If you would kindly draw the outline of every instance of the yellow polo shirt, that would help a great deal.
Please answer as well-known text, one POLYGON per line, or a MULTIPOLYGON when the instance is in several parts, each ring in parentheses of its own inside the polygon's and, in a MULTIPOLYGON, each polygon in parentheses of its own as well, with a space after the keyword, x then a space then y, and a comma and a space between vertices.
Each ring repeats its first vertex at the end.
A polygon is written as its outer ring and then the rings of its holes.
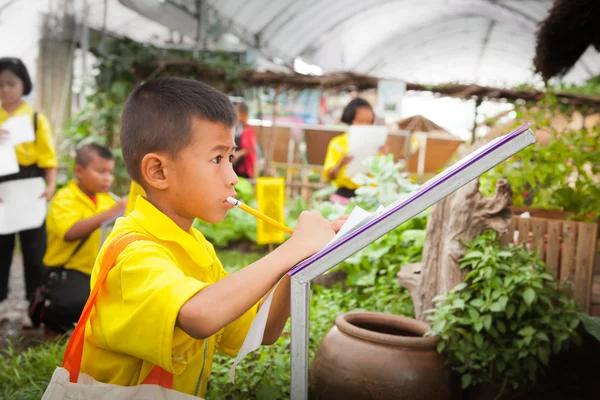
POLYGON ((134 181, 132 181, 130 187, 129 195, 128 196, 128 200, 126 208, 125 215, 128 215, 134 209, 136 202, 137 197, 140 196, 145 196, 145 192, 143 188, 138 184, 134 181))
MULTIPOLYGON (((58 165, 55 148, 52 136, 52 132, 50 124, 47 118, 42 114, 38 112, 38 123, 35 142, 29 142, 20 144, 15 146, 16 154, 19 165, 28 166, 36 164, 41 168, 56 168, 58 165)), ((7 113, 5 109, 0 106, 0 125, 13 116, 30 115, 33 125, 33 118, 34 110, 27 102, 23 101, 19 107, 12 115, 7 113)))
MULTIPOLYGON (((239 350, 257 310, 258 304, 215 335, 205 340, 195 340, 175 325, 180 308, 199 291, 227 276, 210 243, 195 229, 185 232, 144 198, 138 196, 135 208, 130 214, 118 220, 102 248, 92 274, 91 285, 95 284, 101 260, 107 246, 116 236, 126 232, 148 236, 153 241, 136 241, 131 244, 118 256, 115 267, 110 271, 103 289, 99 292, 95 309, 87 325, 81 370, 99 381, 125 386, 140 385, 155 364, 174 374, 174 390, 195 395, 197 386, 200 381, 199 396, 204 396, 215 349, 234 357, 239 350)), ((220 305, 214 304, 216 313, 220 305)))
MULTIPOLYGON (((329 179, 328 175, 329 171, 337 165, 344 155, 348 153, 348 132, 335 137, 329 142, 324 163, 324 172, 326 179, 329 179)), ((347 165, 341 168, 341 169, 337 177, 332 182, 339 187, 343 187, 354 190, 361 186, 353 182, 350 178, 346 176, 347 165)))
POLYGON ((63 188, 58 191, 53 198, 46 219, 46 227, 48 235, 48 246, 43 262, 47 267, 56 267, 60 266, 70 269, 77 270, 90 275, 100 248, 101 234, 100 229, 95 230, 77 253, 73 254, 80 241, 74 241, 68 242, 64 240, 65 234, 79 221, 90 218, 115 206, 116 202, 109 194, 101 193, 96 194, 96 204, 85 194, 81 190, 75 181, 71 181, 63 188))

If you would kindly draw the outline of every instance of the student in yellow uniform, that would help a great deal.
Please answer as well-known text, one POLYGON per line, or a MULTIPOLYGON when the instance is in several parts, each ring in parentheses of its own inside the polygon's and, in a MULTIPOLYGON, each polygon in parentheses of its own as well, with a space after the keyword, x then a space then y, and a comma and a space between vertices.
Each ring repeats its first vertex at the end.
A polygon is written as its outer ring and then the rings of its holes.
MULTIPOLYGON (((56 176, 57 160, 49 121, 43 114, 34 112, 33 108, 22 98, 32 92, 32 83, 28 72, 22 61, 17 58, 0 58, 0 125, 4 124, 11 117, 27 115, 31 118, 35 136, 35 140, 14 146, 19 167, 19 172, 15 174, 0 176, 0 183, 15 180, 39 177, 44 178, 46 185, 45 192, 31 195, 44 197, 48 201, 52 198, 56 187, 56 176)), ((46 230, 44 224, 39 227, 11 234, 0 235, 0 311, 3 307, 3 301, 7 298, 9 276, 15 245, 16 234, 18 233, 23 260, 25 276, 26 296, 29 302, 33 301, 36 292, 41 282, 43 271, 42 261, 46 247, 46 230)), ((0 127, 0 145, 9 139, 11 133, 0 127)))
POLYGON ((122 214, 125 210, 126 198, 116 201, 108 192, 114 180, 115 160, 110 150, 97 144, 86 144, 77 151, 74 169, 76 180, 70 182, 56 193, 51 203, 47 218, 48 246, 43 263, 48 267, 47 276, 41 291, 44 297, 38 305, 45 310, 37 309, 36 313, 44 324, 46 339, 50 340, 72 328, 79 318, 90 292, 90 276, 101 245, 101 233, 99 229, 104 222, 111 220, 122 214))
MULTIPOLYGON (((344 133, 331 139, 328 146, 324 163, 324 170, 325 178, 334 183, 337 187, 335 194, 331 196, 330 201, 347 204, 350 198, 354 197, 355 191, 359 186, 351 180, 352 177, 346 175, 346 170, 347 164, 354 158, 348 152, 348 133, 344 133)), ((369 102, 362 98, 355 98, 346 106, 342 114, 341 122, 350 125, 372 125, 375 120, 375 114, 369 102)), ((388 146, 383 146, 380 151, 384 154, 389 152, 388 146)))
POLYGON ((145 191, 145 197, 137 197, 134 211, 118 220, 101 250, 92 274, 92 286, 96 282, 100 266, 108 248, 125 235, 138 234, 147 239, 133 241, 120 253, 97 297, 95 307, 86 328, 81 371, 101 382, 125 386, 142 385, 152 369, 173 377, 173 390, 202 397, 205 393, 216 349, 231 356, 237 354, 260 304, 272 287, 285 275, 275 292, 262 344, 273 344, 279 337, 290 313, 290 281, 286 273, 299 262, 320 250, 343 224, 343 220, 328 221, 316 212, 303 212, 290 239, 264 258, 230 275, 226 273, 210 243, 191 225, 196 217, 210 223, 219 223, 232 207, 226 197, 235 196, 234 187, 238 180, 233 170, 235 109, 225 94, 197 81, 175 78, 164 78, 145 83, 131 94, 124 108, 121 123, 121 143, 124 160, 130 175, 145 191))

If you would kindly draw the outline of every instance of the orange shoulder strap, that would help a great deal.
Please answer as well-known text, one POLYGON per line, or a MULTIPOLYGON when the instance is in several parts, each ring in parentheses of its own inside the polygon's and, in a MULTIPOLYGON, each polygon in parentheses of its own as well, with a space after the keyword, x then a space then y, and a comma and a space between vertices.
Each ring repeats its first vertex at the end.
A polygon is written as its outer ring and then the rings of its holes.
MULTIPOLYGON (((130 244, 135 241, 142 240, 151 240, 149 237, 140 235, 130 235, 123 233, 115 238, 109 245, 106 250, 102 259, 99 273, 95 284, 85 305, 81 315, 67 346, 62 366, 69 372, 71 382, 75 384, 78 380, 82 358, 85 333, 85 329, 100 289, 105 282, 110 271, 115 265, 118 255, 130 244)), ((142 384, 156 384, 168 389, 172 389, 173 385, 173 375, 156 365, 151 371, 142 384)))

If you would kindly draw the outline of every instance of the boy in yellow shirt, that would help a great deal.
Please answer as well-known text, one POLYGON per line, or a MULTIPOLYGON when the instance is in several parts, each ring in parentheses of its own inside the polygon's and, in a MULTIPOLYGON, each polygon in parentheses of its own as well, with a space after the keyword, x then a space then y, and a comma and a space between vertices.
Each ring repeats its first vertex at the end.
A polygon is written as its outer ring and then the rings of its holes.
POLYGON ((37 316, 44 323, 46 339, 50 340, 72 328, 79 318, 90 291, 90 276, 96 258, 100 249, 101 236, 100 225, 124 213, 126 198, 117 202, 108 192, 113 182, 115 161, 109 149, 96 144, 88 144, 81 147, 76 154, 74 173, 77 179, 58 191, 52 200, 46 220, 48 239, 48 245, 43 263, 48 267, 46 279, 40 293, 44 298, 38 298, 32 310, 32 318, 37 316))
MULTIPOLYGON (((294 265, 320 250, 343 224, 343 220, 329 222, 316 212, 303 212, 290 239, 264 258, 231 275, 225 272, 212 245, 191 225, 196 217, 213 224, 221 221, 232 207, 225 199, 236 194, 234 188, 238 181, 233 169, 235 110, 226 95, 200 82, 175 78, 164 78, 145 83, 131 94, 124 108, 121 124, 121 146, 129 175, 144 189, 145 197, 138 197, 133 211, 117 221, 98 257, 92 275, 94 285, 106 250, 114 240, 124 234, 140 235, 149 239, 131 242, 118 256, 98 294, 95 307, 86 328, 81 371, 102 382, 126 386, 141 385, 156 366, 173 378, 173 390, 202 397, 205 393, 215 349, 234 356, 239 350, 257 310, 270 290, 294 265)), ((272 344, 278 339, 290 313, 290 287, 287 275, 275 291, 262 344, 272 344)))

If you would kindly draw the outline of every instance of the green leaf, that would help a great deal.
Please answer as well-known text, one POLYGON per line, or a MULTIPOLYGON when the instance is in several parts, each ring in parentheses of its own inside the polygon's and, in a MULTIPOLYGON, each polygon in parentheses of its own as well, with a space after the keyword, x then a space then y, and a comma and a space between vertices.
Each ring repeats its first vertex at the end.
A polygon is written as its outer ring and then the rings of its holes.
POLYGON ((556 338, 552 344, 554 354, 559 354, 562 348, 562 341, 558 340, 557 341, 556 338))
POLYGON ((470 387, 473 381, 473 376, 470 374, 466 374, 461 377, 461 384, 463 389, 470 387))
POLYGON ((476 258, 481 258, 483 255, 483 253, 479 251, 468 251, 462 259, 462 260, 466 260, 476 258))
POLYGON ((519 307, 519 309, 517 313, 517 317, 520 318, 527 312, 527 305, 525 303, 521 303, 519 307))
POLYGON ((550 342, 550 340, 546 333, 540 331, 536 333, 536 337, 541 340, 546 342, 550 342))
POLYGON ((527 305, 529 306, 535 301, 536 297, 535 291, 531 288, 527 288, 523 293, 523 298, 527 305))
POLYGON ((446 346, 446 342, 442 341, 441 341, 437 344, 436 349, 438 353, 442 353, 446 346))
POLYGON ((498 329, 502 334, 506 333, 506 325, 500 320, 499 319, 496 323, 496 325, 498 329))
POLYGON ((489 331, 492 323, 492 316, 488 314, 482 317, 483 324, 485 328, 485 329, 489 331))
POLYGON ((495 361, 496 363, 496 367, 498 371, 498 372, 502 373, 505 369, 506 367, 506 363, 503 359, 499 358, 498 357, 495 361))
POLYGON ((490 310, 493 312, 499 312, 503 311, 503 308, 501 303, 499 302, 494 302, 490 308, 490 310))
POLYGON ((482 348, 484 340, 483 337, 480 333, 476 333, 474 337, 474 341, 475 345, 479 348, 482 348))
POLYGON ((474 324, 474 328, 476 332, 480 332, 483 328, 483 323, 480 321, 479 321, 474 324))
POLYGON ((549 281, 553 281, 556 279, 553 276, 547 273, 543 273, 541 276, 541 278, 542 278, 549 281))
POLYGON ((522 336, 529 337, 535 334, 535 330, 534 328, 530 326, 526 326, 526 327, 521 329, 518 333, 522 336))
POLYGON ((463 283, 458 284, 452 291, 455 292, 460 291, 466 288, 467 286, 467 284, 463 282, 463 283))
POLYGON ((460 299, 456 299, 453 303, 453 307, 461 309, 463 309, 465 305, 464 300, 460 299))
POLYGON ((506 315, 509 320, 512 316, 513 316, 515 312, 515 308, 514 304, 510 303, 512 304, 508 304, 506 308, 506 315))
POLYGON ((446 320, 438 320, 433 326, 433 330, 437 333, 438 333, 442 332, 447 322, 446 320))
POLYGON ((498 253, 498 256, 504 258, 508 258, 512 257, 512 253, 509 251, 502 251, 498 253))
POLYGON ((480 308, 485 304, 483 300, 481 299, 475 299, 470 302, 470 303, 473 307, 480 308))
POLYGON ((581 312, 579 316, 583 325, 587 332, 595 338, 600 341, 600 317, 592 317, 585 313, 581 312))
POLYGON ((542 363, 547 366, 549 363, 549 353, 547 348, 545 347, 538 347, 537 352, 537 354, 542 363))
POLYGON ((468 311, 469 315, 473 321, 477 321, 479 319, 480 315, 478 311, 472 308, 468 308, 468 311))

